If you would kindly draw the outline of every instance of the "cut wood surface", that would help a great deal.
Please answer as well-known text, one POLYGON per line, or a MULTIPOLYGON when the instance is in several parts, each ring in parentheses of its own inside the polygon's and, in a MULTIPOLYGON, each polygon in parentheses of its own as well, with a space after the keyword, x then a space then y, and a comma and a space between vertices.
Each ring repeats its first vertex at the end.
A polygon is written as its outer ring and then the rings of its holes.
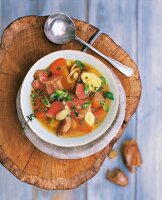
MULTIPOLYGON (((134 74, 131 78, 127 78, 115 69, 107 62, 103 59, 89 50, 87 52, 94 55, 101 60, 114 71, 121 81, 126 93, 127 100, 126 115, 122 126, 118 134, 106 148, 97 154, 82 159, 72 160, 62 160, 48 156, 37 149, 25 137, 20 134, 21 127, 16 112, 16 97, 18 90, 25 75, 30 68, 38 59, 47 54, 58 50, 67 49, 83 50, 85 48, 75 40, 64 45, 55 45, 46 38, 43 31, 43 26, 47 17, 29 16, 18 19, 8 26, 4 32, 2 38, 0 53, 0 111, 1 109, 0 118, 1 123, 0 130, 0 161, 8 170, 21 180, 45 189, 71 189, 78 186, 95 175, 99 170, 105 158, 115 142, 119 139, 127 125, 130 118, 137 108, 141 93, 141 84, 137 66, 126 52, 121 47, 114 43, 108 35, 104 34, 99 35, 94 41, 93 46, 107 55, 133 68, 134 70, 134 74)), ((97 28, 85 22, 77 20, 74 20, 77 28, 77 35, 89 43, 99 30, 97 28)))

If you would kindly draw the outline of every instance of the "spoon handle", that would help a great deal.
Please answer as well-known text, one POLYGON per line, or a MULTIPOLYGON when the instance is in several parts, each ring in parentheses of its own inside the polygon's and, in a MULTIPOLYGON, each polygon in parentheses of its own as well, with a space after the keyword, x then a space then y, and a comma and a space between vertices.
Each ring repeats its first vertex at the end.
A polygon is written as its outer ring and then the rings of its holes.
POLYGON ((89 48, 102 57, 110 63, 118 70, 125 75, 125 76, 130 77, 132 76, 134 71, 129 67, 109 57, 105 55, 89 44, 80 38, 76 36, 74 39, 78 41, 89 48))

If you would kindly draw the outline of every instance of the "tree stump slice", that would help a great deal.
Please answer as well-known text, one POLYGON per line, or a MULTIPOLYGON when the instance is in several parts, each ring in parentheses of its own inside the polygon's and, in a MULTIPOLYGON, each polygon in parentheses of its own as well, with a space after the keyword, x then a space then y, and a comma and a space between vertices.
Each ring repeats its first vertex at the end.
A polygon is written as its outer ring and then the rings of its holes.
MULTIPOLYGON (((110 64, 90 50, 87 50, 87 53, 91 54, 98 58, 113 70, 119 78, 125 90, 127 103, 125 120, 117 136, 110 142, 105 149, 91 156, 80 159, 72 160, 63 160, 51 157, 43 153, 33 146, 28 139, 20 134, 21 126, 17 116, 16 107, 16 95, 23 79, 30 68, 36 61, 45 55, 58 50, 67 49, 71 49, 83 51, 84 47, 75 40, 63 45, 56 45, 49 41, 44 34, 43 29, 44 23, 48 16, 41 17, 35 16, 28 16, 19 19, 10 24, 5 30, 2 37, 0 52, 0 119, 0 162, 13 174, 22 181, 46 189, 52 190, 71 189, 77 187, 95 175, 99 170, 105 158, 113 146, 115 142, 119 139, 126 127, 130 118, 136 110, 139 103, 141 92, 141 83, 138 70, 136 65, 130 57, 121 47, 114 43, 112 39, 107 34, 100 34, 94 41, 93 46, 105 54, 133 68, 134 70, 134 74, 131 78, 127 78, 115 69, 110 64)), ((95 27, 85 22, 74 19, 77 29, 77 35, 89 43, 99 30, 95 27)))

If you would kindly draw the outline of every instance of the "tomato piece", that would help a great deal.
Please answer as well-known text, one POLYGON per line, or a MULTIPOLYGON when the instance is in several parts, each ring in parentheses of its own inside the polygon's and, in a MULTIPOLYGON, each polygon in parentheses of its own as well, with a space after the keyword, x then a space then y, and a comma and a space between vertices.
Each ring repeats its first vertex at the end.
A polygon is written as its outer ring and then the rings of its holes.
POLYGON ((43 119, 45 116, 45 112, 37 112, 36 117, 38 119, 43 119))
POLYGON ((92 110, 93 114, 95 115, 96 119, 101 120, 104 118, 107 112, 102 109, 104 108, 99 108, 96 110, 92 110))
POLYGON ((102 107, 101 103, 99 102, 104 101, 104 97, 103 97, 102 93, 98 92, 96 92, 94 97, 92 99, 92 106, 96 108, 98 107, 102 107))
POLYGON ((50 108, 49 109, 46 114, 47 117, 52 118, 50 117, 55 117, 64 107, 63 103, 58 101, 56 101, 52 103, 50 108))
POLYGON ((50 68, 50 72, 51 71, 53 75, 61 75, 63 71, 64 68, 66 68, 66 59, 62 58, 60 58, 56 60, 51 64, 50 68))
POLYGON ((33 105, 34 114, 35 114, 37 119, 43 119, 45 116, 45 109, 46 107, 45 106, 39 98, 35 98, 37 99, 34 99, 35 105, 33 105))
POLYGON ((77 83, 76 90, 76 92, 75 92, 78 98, 79 99, 83 99, 87 98, 87 96, 84 91, 84 84, 77 83))

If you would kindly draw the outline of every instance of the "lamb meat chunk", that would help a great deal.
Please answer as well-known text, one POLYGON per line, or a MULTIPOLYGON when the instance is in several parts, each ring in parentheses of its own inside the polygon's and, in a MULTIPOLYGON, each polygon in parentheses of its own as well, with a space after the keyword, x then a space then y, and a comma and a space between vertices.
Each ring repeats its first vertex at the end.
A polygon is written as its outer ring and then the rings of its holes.
POLYGON ((36 90, 41 90, 45 88, 45 86, 37 80, 34 80, 32 83, 32 87, 36 90))
POLYGON ((107 172, 107 179, 112 182, 120 186, 124 186, 123 187, 128 185, 128 177, 123 173, 125 172, 122 172, 119 168, 115 168, 115 169, 111 171, 109 169, 107 172))
POLYGON ((129 171, 133 173, 134 171, 135 173, 135 167, 137 167, 141 166, 142 162, 142 160, 138 146, 136 141, 134 140, 129 140, 125 141, 125 142, 122 147, 122 155, 124 162, 126 165, 129 171))
POLYGON ((88 95, 86 94, 85 93, 84 88, 84 84, 77 83, 76 87, 76 91, 75 92, 79 100, 80 99, 86 99, 88 95))
POLYGON ((57 130, 57 134, 60 136, 62 136, 66 134, 69 130, 71 126, 71 117, 67 117, 63 120, 62 120, 60 125, 57 130))
POLYGON ((36 70, 33 76, 34 78, 35 79, 41 81, 46 81, 48 77, 48 73, 44 70, 36 70))
POLYGON ((62 76, 58 76, 56 77, 52 77, 48 78, 48 80, 42 83, 44 83, 45 84, 47 93, 50 94, 54 93, 55 90, 63 90, 63 86, 61 80, 62 82, 62 76))

